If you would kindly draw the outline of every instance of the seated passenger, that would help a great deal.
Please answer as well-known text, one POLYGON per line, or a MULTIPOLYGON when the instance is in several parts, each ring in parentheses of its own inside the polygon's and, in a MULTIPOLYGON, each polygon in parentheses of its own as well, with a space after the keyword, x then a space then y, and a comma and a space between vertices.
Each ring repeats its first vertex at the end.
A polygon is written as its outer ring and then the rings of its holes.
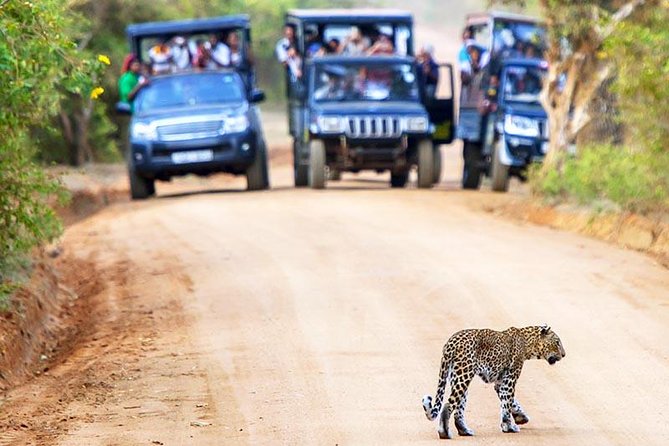
POLYGON ((172 50, 172 60, 174 67, 174 71, 184 71, 192 68, 192 57, 185 38, 180 36, 176 36, 172 41, 171 52, 172 50))
POLYGON ((309 29, 305 31, 306 45, 306 57, 310 58, 314 56, 320 52, 323 45, 318 34, 318 31, 314 29, 309 29))
POLYGON ((212 34, 209 39, 210 51, 210 62, 208 68, 212 69, 216 69, 226 67, 231 64, 231 58, 230 49, 224 42, 220 40, 218 36, 214 34, 212 34))
POLYGON ((172 51, 165 41, 162 41, 149 49, 149 57, 151 64, 152 74, 157 75, 171 73, 172 55, 172 51))
POLYGON ((389 35, 383 34, 379 34, 378 38, 376 41, 366 52, 367 55, 390 55, 394 54, 394 46, 389 35))
POLYGON ((328 77, 326 83, 315 90, 314 95, 315 100, 338 100, 344 98, 344 92, 341 81, 340 77, 335 75, 332 73, 323 74, 328 77))
POLYGON ((142 65, 136 56, 132 55, 131 57, 126 58, 127 64, 127 70, 123 72, 118 81, 118 85, 120 101, 124 103, 130 104, 132 110, 134 99, 139 90, 149 83, 149 79, 141 77, 142 65))
POLYGON ((230 66, 236 67, 241 65, 242 61, 242 54, 239 36, 237 32, 230 32, 227 37, 226 42, 229 49, 229 54, 230 66))
POLYGON ((363 36, 361 30, 357 27, 352 27, 350 35, 340 44, 339 53, 343 55, 354 56, 359 56, 364 55, 369 48, 370 44, 368 39, 363 36))
POLYGON ((193 66, 198 69, 207 69, 216 68, 216 64, 211 61, 211 50, 210 43, 199 38, 196 42, 196 47, 195 54, 193 60, 193 66))

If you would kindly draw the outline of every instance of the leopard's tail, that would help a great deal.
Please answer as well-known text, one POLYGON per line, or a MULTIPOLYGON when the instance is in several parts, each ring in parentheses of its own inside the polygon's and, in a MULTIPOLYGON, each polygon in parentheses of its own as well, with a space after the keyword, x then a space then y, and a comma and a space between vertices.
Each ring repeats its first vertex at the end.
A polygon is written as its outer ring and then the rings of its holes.
POLYGON ((422 404, 425 412, 426 417, 430 420, 434 420, 438 415, 441 410, 446 386, 450 380, 452 371, 452 364, 449 358, 444 355, 442 357, 439 375, 439 379, 434 404, 432 404, 432 397, 429 395, 425 395, 422 400, 422 404))

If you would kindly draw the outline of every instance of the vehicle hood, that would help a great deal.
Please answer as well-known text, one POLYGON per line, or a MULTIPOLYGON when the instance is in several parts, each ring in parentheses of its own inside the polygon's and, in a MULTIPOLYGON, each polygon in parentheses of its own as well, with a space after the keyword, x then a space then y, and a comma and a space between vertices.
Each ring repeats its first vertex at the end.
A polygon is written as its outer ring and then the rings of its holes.
POLYGON ((516 115, 528 117, 533 118, 547 118, 547 114, 543 108, 540 104, 533 104, 511 103, 506 103, 503 111, 505 115, 516 115))
POLYGON ((422 104, 415 102, 376 102, 355 101, 351 102, 337 102, 314 105, 312 109, 314 113, 322 115, 348 115, 353 114, 358 115, 362 114, 387 115, 426 115, 427 113, 422 104))
POLYGON ((249 109, 247 103, 229 103, 231 104, 203 106, 203 105, 175 107, 153 110, 143 113, 136 113, 133 117, 134 121, 149 122, 162 119, 192 117, 206 115, 219 115, 223 116, 230 115, 238 115, 244 113, 249 109))

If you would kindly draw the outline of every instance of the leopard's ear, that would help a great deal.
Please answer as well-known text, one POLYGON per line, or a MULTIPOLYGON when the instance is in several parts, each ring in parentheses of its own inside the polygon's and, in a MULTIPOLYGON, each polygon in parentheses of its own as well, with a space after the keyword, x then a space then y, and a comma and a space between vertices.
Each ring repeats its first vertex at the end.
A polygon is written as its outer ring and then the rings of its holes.
POLYGON ((549 333, 551 329, 547 324, 545 324, 541 326, 541 335, 545 335, 549 333))

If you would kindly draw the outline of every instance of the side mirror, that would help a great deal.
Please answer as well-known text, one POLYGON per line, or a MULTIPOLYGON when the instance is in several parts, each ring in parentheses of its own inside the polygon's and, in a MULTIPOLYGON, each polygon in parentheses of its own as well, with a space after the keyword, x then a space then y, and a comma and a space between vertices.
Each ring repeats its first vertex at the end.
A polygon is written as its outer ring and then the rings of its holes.
POLYGON ((127 115, 131 115, 132 113, 131 105, 129 103, 125 102, 117 102, 115 106, 115 109, 118 114, 127 115))
POLYGON ((264 91, 258 89, 254 89, 251 93, 249 99, 251 103, 258 103, 264 101, 266 97, 264 91))

